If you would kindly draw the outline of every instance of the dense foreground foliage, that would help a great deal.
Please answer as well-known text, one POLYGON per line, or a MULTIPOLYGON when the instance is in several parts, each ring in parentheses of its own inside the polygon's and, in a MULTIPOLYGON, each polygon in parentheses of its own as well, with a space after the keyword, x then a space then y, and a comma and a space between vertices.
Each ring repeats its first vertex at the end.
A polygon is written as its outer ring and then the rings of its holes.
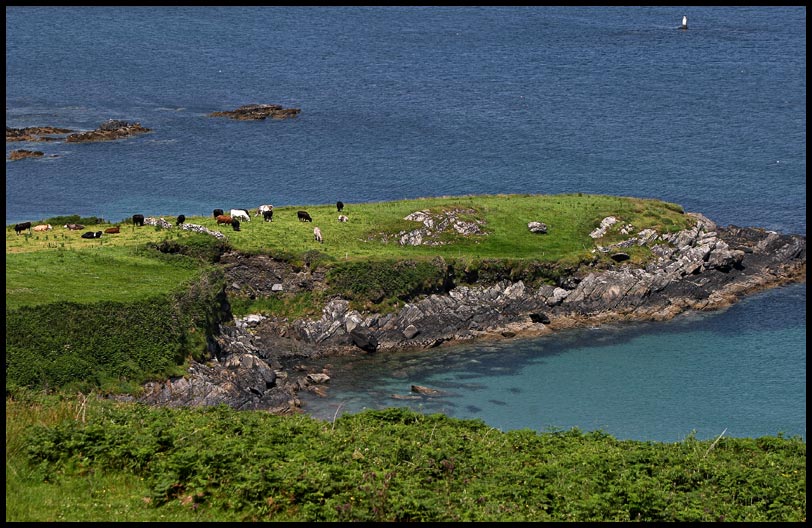
POLYGON ((24 392, 7 399, 6 487, 6 521, 593 521, 806 521, 806 444, 799 439, 776 437, 699 441, 692 437, 673 444, 617 440, 601 432, 555 431, 540 433, 528 430, 501 432, 477 420, 452 419, 440 414, 424 415, 398 408, 342 416, 328 423, 300 415, 279 417, 262 412, 235 411, 227 407, 174 410, 84 398, 70 400, 24 392))

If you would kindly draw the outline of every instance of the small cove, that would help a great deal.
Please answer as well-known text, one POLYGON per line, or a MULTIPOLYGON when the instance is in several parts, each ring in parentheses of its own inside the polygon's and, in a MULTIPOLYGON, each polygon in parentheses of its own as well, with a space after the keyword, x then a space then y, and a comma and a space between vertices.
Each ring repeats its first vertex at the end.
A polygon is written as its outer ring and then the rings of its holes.
POLYGON ((695 431, 697 438, 714 438, 726 430, 728 436, 742 437, 780 434, 805 436, 805 371, 791 367, 806 356, 795 344, 805 334, 805 314, 792 309, 791 297, 805 294, 805 283, 758 293, 720 312, 683 314, 668 322, 623 324, 564 331, 540 338, 481 344, 463 344, 426 350, 319 359, 316 366, 326 366, 332 375, 324 397, 300 392, 304 411, 326 421, 346 412, 405 406, 426 413, 441 413, 458 418, 479 419, 500 430, 529 428, 540 431, 562 429, 602 430, 618 438, 677 442, 695 431), (410 391, 411 385, 422 385, 443 391, 441 396, 421 396, 410 391), (739 326, 742 319, 759 322, 748 329, 739 326), (753 426, 753 416, 758 416, 758 426, 753 426))

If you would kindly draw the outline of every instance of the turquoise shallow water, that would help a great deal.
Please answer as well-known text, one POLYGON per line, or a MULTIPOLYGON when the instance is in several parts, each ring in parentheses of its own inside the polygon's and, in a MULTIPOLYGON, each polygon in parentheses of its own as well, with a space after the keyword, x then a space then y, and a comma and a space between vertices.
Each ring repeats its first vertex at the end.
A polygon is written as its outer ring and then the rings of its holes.
POLYGON ((805 285, 795 285, 758 294, 722 312, 686 314, 668 322, 626 324, 567 331, 548 337, 473 346, 467 345, 405 353, 384 353, 345 358, 331 358, 318 362, 335 373, 324 397, 302 392, 305 411, 327 421, 342 413, 402 405, 425 413, 440 412, 460 418, 483 418, 489 425, 504 430, 528 428, 539 430, 567 429, 602 430, 620 438, 676 442, 693 433, 699 438, 714 438, 725 431, 726 436, 744 437, 781 434, 806 438, 806 394, 805 349, 794 345, 805 338, 806 322, 805 310, 789 315, 794 298, 805 296, 805 285), (445 391, 441 397, 418 397, 410 390, 412 383, 445 391), (741 321, 753 321, 752 326, 743 326, 741 321))
MULTIPOLYGON (((59 143, 6 144, 6 153, 18 147, 45 151, 47 158, 6 163, 6 224, 66 214, 93 215, 116 221, 133 215, 208 215, 215 208, 378 201, 440 195, 579 192, 655 198, 678 203, 719 223, 761 227, 787 233, 806 234, 806 9, 802 7, 257 7, 6 7, 6 126, 58 126, 90 131, 111 118, 139 122, 154 132, 131 140, 83 145, 59 143), (271 103, 303 109, 296 120, 245 122, 207 119, 206 114, 251 103, 271 103), (685 13, 691 30, 675 30, 685 13)), ((388 394, 407 392, 409 382, 448 386, 455 394, 423 408, 483 419, 498 428, 604 427, 620 437, 676 440, 695 430, 704 435, 805 434, 805 285, 762 294, 721 314, 692 316, 667 324, 598 329, 525 342, 461 348, 445 355, 402 356, 372 369, 374 358, 343 386, 337 377, 323 412, 333 414, 332 403, 346 401, 342 409, 393 403, 388 394)))

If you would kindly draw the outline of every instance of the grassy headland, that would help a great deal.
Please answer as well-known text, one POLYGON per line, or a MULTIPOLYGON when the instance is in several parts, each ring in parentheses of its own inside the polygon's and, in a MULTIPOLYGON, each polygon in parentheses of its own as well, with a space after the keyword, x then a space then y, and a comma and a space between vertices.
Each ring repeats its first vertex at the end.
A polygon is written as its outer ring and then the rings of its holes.
MULTIPOLYGON (((273 222, 264 222, 260 216, 241 224, 239 232, 226 225, 218 226, 213 216, 189 216, 185 221, 224 233, 231 248, 245 253, 265 253, 296 261, 317 258, 322 263, 415 260, 427 260, 437 257, 477 260, 523 260, 569 267, 594 258, 595 241, 588 236, 606 216, 615 216, 622 224, 632 224, 636 231, 651 227, 659 232, 673 232, 685 228, 691 221, 678 205, 655 200, 597 195, 497 195, 429 198, 345 205, 344 213, 350 221, 339 223, 335 204, 275 207, 273 222), (421 225, 403 218, 422 209, 434 212, 459 210, 462 219, 481 222, 482 235, 461 235, 452 230, 439 235, 443 245, 401 246, 396 235, 421 225), (532 234, 526 226, 532 220, 547 224, 548 234, 532 234), (299 221, 295 213, 302 208, 310 213, 313 223, 299 221), (313 229, 317 225, 324 235, 323 245, 314 240, 313 229)), ((160 260, 145 246, 166 240, 183 244, 203 236, 175 228, 135 227, 128 218, 120 222, 86 225, 83 231, 68 231, 59 225, 49 232, 15 235, 12 225, 6 228, 6 260, 7 308, 58 301, 88 302, 106 300, 128 301, 171 290, 195 273, 195 265, 180 259, 160 260), (80 239, 81 232, 96 231, 119 224, 122 232, 97 239, 80 239)), ((645 248, 632 248, 632 257, 642 261, 650 255, 645 248)), ((623 239, 616 231, 600 242, 605 245, 623 239)), ((174 225, 175 217, 164 217, 174 225)))

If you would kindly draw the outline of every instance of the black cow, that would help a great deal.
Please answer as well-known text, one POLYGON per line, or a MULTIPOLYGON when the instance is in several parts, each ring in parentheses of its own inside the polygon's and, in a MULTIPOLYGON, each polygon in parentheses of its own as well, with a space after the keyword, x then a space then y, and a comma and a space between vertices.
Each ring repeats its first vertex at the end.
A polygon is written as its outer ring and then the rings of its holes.
POLYGON ((31 222, 22 222, 24 223, 20 223, 16 224, 14 228, 17 235, 19 235, 21 231, 27 230, 31 233, 31 222))
POLYGON ((180 225, 184 223, 186 218, 185 215, 182 214, 178 216, 176 220, 176 225, 180 225))
POLYGON ((266 210, 262 213, 264 221, 272 221, 273 217, 273 210, 266 210))
POLYGON ((337 209, 338 212, 342 212, 344 207, 344 205, 342 201, 337 201, 336 205, 337 209))
POLYGON ((219 208, 213 210, 213 217, 216 218, 219 216, 223 215, 224 213, 223 209, 219 209, 219 208))
POLYGON ((102 234, 102 231, 93 232, 91 231, 87 231, 81 235, 81 238, 88 239, 101 238, 102 234))
POLYGON ((305 221, 312 222, 312 219, 309 214, 305 211, 297 211, 297 216, 299 221, 305 221))
POLYGON ((236 219, 232 219, 231 224, 232 227, 234 231, 240 231, 240 221, 236 219))
POLYGON ((133 224, 136 226, 144 226, 144 215, 140 214, 135 214, 132 216, 133 224))

